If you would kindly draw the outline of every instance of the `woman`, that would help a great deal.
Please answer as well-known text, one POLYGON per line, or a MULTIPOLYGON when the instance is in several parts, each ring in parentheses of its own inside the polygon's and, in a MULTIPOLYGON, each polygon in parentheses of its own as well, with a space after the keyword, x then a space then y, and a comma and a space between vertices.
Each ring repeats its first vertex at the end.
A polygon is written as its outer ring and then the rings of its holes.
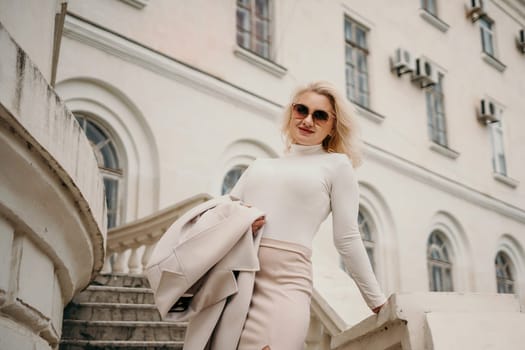
POLYGON ((259 252, 260 270, 256 273, 253 297, 238 349, 291 350, 302 349, 307 334, 312 287, 310 258, 312 241, 322 222, 332 212, 334 242, 345 263, 370 308, 377 313, 384 304, 386 299, 377 283, 361 239, 357 221, 359 202, 358 186, 353 168, 360 163, 353 123, 348 102, 327 82, 315 82, 297 91, 285 111, 283 131, 287 141, 287 151, 284 157, 276 159, 257 159, 245 172, 232 191, 231 195, 265 212, 266 216, 255 221, 252 226, 254 232, 260 229, 262 236, 259 252))

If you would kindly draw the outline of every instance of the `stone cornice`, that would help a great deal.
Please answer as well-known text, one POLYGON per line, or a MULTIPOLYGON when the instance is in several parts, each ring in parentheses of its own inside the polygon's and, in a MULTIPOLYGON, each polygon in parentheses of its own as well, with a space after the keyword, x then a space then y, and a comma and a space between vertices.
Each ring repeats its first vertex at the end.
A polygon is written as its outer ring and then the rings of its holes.
POLYGON ((68 14, 65 19, 64 36, 100 50, 173 80, 177 81, 205 93, 248 106, 252 110, 258 111, 263 116, 275 121, 280 115, 282 109, 281 105, 221 79, 173 58, 131 40, 98 25, 91 23, 72 14, 68 14))
POLYGON ((429 169, 393 154, 373 144, 366 143, 365 152, 369 158, 377 160, 380 164, 384 165, 417 181, 421 182, 479 206, 496 212, 522 223, 525 223, 525 210, 516 206, 489 195, 467 185, 446 177, 429 169))

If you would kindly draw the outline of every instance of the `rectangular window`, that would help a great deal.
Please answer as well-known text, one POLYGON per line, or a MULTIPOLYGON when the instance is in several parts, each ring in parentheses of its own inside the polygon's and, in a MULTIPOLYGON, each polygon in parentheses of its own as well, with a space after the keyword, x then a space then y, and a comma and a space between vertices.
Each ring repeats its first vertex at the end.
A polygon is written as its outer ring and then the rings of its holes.
POLYGON ((443 74, 439 74, 438 83, 426 90, 427 120, 429 137, 434 142, 443 146, 447 147, 447 138, 444 105, 443 82, 443 74))
POLYGON ((501 121, 489 124, 491 130, 491 134, 493 153, 492 160, 494 172, 498 173, 505 176, 507 175, 506 162, 504 149, 503 134, 503 130, 502 126, 501 121))
POLYGON ((258 55, 270 60, 270 46, 271 42, 270 29, 270 0, 237 0, 237 8, 236 12, 237 22, 237 44, 242 47, 253 52, 258 55))
POLYGON ((348 99, 362 106, 369 107, 369 93, 368 78, 367 57, 369 53, 367 47, 366 39, 368 30, 345 16, 344 32, 345 36, 345 63, 346 85, 346 91, 348 99))
POLYGON ((495 57, 494 43, 493 34, 493 22, 489 19, 485 17, 479 18, 481 36, 482 46, 483 52, 491 56, 495 57))
POLYGON ((428 12, 436 17, 437 17, 437 6, 436 1, 438 0, 421 0, 421 7, 428 12))

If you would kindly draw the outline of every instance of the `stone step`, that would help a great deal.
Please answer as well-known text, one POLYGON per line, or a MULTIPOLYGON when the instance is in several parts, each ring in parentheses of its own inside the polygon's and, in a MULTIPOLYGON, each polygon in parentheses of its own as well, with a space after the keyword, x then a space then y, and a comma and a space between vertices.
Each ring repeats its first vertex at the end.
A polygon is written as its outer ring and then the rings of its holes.
POLYGON ((95 278, 91 283, 91 285, 98 285, 118 287, 148 288, 150 288, 148 281, 144 275, 115 274, 98 274, 95 278))
POLYGON ((108 286, 89 285, 89 287, 73 298, 73 302, 78 303, 91 302, 114 303, 137 304, 154 304, 154 299, 152 290, 148 288, 117 287, 108 286))
POLYGON ((172 349, 177 349, 175 350, 183 349, 183 341, 116 341, 94 340, 61 340, 59 350, 93 350, 97 349, 112 350, 149 350, 172 349))
POLYGON ((64 311, 64 320, 69 319, 99 321, 161 321, 160 315, 155 305, 149 304, 125 304, 103 303, 96 303, 86 302, 84 303, 69 303, 64 311))
POLYGON ((118 321, 95 321, 73 320, 64 320, 63 327, 62 339, 93 340, 114 340, 119 341, 123 340, 132 341, 183 341, 187 323, 162 322, 118 321))

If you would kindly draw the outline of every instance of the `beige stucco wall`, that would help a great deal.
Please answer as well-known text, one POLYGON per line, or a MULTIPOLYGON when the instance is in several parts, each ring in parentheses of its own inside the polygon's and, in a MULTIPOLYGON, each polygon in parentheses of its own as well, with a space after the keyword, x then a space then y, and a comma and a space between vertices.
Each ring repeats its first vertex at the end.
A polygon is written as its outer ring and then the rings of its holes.
POLYGON ((58 0, 45 0, 47 1, 33 0, 16 1, 8 0, 0 0, 0 22, 9 32, 13 38, 20 46, 25 48, 28 54, 47 80, 50 80, 52 68, 53 43, 54 37, 55 15, 60 3, 66 1, 58 0))

